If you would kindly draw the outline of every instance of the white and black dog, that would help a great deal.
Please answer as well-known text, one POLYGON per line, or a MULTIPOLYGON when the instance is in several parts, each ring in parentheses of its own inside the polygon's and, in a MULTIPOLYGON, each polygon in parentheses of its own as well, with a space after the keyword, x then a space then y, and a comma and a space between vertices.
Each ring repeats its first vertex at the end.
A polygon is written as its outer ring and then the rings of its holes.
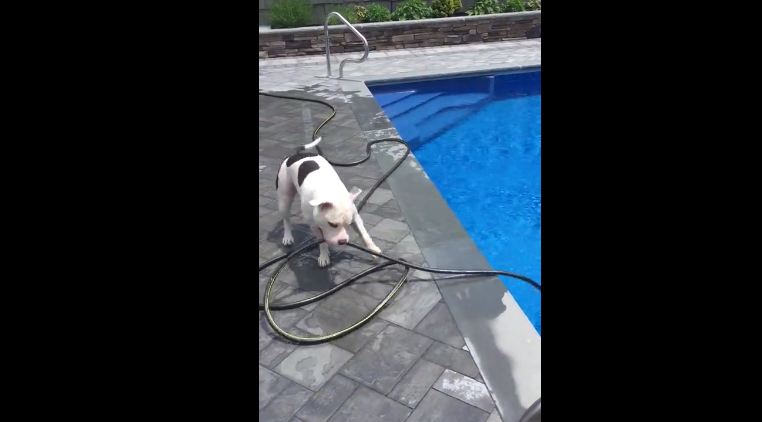
POLYGON ((302 215, 309 224, 314 235, 320 240, 325 240, 320 246, 318 264, 321 268, 329 265, 330 261, 328 244, 334 246, 346 244, 349 238, 347 227, 354 222, 367 248, 378 253, 382 252, 374 243, 366 229, 354 203, 355 199, 362 191, 355 187, 350 194, 336 172, 326 159, 315 152, 311 151, 323 138, 318 138, 305 146, 303 150, 283 160, 276 178, 276 187, 278 199, 278 209, 284 224, 284 233, 282 243, 287 246, 294 243, 289 216, 290 205, 296 193, 300 194, 302 215))

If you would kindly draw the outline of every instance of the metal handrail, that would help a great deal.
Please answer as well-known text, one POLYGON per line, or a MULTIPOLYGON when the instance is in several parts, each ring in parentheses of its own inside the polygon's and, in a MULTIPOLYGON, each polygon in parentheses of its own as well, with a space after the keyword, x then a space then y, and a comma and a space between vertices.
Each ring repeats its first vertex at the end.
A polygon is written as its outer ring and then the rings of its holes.
POLYGON ((339 78, 343 78, 343 69, 345 62, 362 63, 367 59, 369 52, 369 46, 367 41, 363 35, 350 23, 340 14, 337 12, 332 12, 327 15, 324 25, 326 50, 327 68, 328 77, 331 78, 330 45, 330 41, 328 29, 328 22, 331 16, 336 16, 340 20, 363 42, 364 48, 364 55, 359 59, 352 59, 348 58, 340 61, 339 78))

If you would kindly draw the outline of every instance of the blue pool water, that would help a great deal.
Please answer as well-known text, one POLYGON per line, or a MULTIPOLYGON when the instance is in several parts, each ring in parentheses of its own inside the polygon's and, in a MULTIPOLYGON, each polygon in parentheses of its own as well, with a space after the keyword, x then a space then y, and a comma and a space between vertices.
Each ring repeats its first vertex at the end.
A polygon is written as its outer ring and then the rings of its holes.
MULTIPOLYGON (((540 283, 541 193, 540 175, 541 161, 541 104, 540 71, 428 81, 389 85, 370 86, 376 100, 408 143, 430 178, 482 252, 494 268, 524 274, 540 283)), ((541 332, 540 293, 520 281, 500 277, 536 329, 541 332)))

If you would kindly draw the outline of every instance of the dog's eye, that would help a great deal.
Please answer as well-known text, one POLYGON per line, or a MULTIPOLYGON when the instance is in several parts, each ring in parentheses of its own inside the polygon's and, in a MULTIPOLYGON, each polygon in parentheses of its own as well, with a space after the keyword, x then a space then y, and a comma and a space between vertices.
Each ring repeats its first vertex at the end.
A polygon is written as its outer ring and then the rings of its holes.
POLYGON ((336 224, 328 222, 330 223, 328 223, 331 227, 336 228, 339 226, 336 224))

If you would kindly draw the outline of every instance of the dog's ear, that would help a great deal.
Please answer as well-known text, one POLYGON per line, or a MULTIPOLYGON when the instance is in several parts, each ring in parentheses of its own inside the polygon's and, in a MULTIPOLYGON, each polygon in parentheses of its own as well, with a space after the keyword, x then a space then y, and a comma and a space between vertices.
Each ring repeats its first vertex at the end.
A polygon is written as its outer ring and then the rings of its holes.
POLYGON ((358 196, 362 193, 362 190, 355 186, 354 185, 349 193, 351 202, 354 202, 358 196))
POLYGON ((314 207, 315 207, 319 206, 321 211, 324 211, 333 207, 333 203, 329 202, 319 199, 314 199, 310 201, 309 200, 309 204, 314 207))

